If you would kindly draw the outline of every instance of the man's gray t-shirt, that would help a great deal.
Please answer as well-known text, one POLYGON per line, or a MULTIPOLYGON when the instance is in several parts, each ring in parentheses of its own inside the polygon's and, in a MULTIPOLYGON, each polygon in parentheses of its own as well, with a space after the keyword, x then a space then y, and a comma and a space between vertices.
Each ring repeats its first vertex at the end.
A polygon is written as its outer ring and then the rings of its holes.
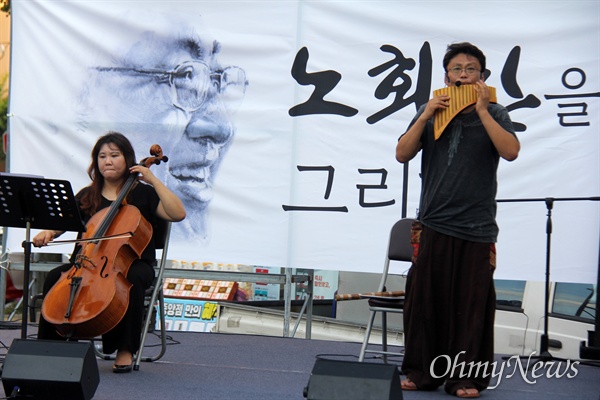
MULTIPOLYGON (((457 115, 451 122, 437 141, 434 138, 433 119, 429 120, 421 138, 422 150, 422 160, 421 171, 422 187, 419 212, 419 217, 424 225, 441 233, 467 240, 478 242, 495 242, 498 234, 498 227, 495 220, 497 183, 496 174, 499 161, 499 155, 481 122, 475 110, 471 112, 457 115)), ((488 109, 492 117, 506 130, 516 136, 508 112, 502 105, 490 104, 488 109)), ((412 126, 426 106, 422 106, 410 125, 412 126)))

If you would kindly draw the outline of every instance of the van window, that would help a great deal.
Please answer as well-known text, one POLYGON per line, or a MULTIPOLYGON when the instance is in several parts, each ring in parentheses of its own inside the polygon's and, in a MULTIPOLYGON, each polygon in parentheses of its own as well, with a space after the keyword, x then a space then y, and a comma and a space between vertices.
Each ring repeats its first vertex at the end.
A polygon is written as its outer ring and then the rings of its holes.
POLYGON ((552 306, 552 312, 553 316, 562 317, 569 317, 587 322, 594 322, 596 313, 597 294, 595 285, 591 284, 569 283, 559 283, 555 284, 555 291, 552 306))
POLYGON ((496 289, 496 308, 508 311, 515 311, 522 312, 522 305, 526 281, 508 280, 494 280, 494 284, 496 289))

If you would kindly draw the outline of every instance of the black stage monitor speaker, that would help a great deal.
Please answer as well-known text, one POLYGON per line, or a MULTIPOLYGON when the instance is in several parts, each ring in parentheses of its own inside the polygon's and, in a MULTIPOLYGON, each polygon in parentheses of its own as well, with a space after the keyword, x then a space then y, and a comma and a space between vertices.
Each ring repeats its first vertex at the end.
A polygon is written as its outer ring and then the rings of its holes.
POLYGON ((4 362, 1 378, 6 396, 10 396, 14 392, 19 398, 75 400, 88 400, 92 398, 99 383, 99 371, 91 342, 66 342, 56 341, 15 339, 7 352, 4 362))
POLYGON ((317 359, 309 379, 308 385, 304 390, 304 397, 310 400, 384 400, 403 400, 398 368, 396 364, 383 364, 363 362, 354 362, 325 359, 317 359))

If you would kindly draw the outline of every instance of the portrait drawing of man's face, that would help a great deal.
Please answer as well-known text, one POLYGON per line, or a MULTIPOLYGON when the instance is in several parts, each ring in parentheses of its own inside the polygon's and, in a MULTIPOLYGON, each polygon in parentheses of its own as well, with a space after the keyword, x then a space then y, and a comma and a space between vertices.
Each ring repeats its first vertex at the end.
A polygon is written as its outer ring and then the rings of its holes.
POLYGON ((218 59, 220 43, 186 23, 172 21, 155 29, 151 27, 129 46, 111 55, 109 63, 90 67, 90 80, 83 86, 79 126, 87 131, 115 130, 126 134, 135 145, 139 157, 154 143, 160 144, 169 160, 160 177, 168 187, 181 198, 186 208, 187 218, 176 227, 184 237, 205 240, 207 236, 206 212, 213 195, 215 179, 220 164, 230 145, 234 133, 233 116, 244 95, 247 84, 244 70, 236 66, 222 66, 218 59))

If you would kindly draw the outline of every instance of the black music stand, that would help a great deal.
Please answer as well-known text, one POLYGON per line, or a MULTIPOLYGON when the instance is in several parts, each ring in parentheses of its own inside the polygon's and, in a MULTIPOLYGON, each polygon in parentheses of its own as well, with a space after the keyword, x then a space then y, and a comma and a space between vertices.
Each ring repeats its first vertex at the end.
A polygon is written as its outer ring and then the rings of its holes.
POLYGON ((4 209, 0 215, 0 226, 19 228, 26 228, 26 238, 22 245, 24 249, 24 274, 21 339, 27 339, 27 329, 30 265, 31 251, 30 228, 63 231, 85 232, 86 228, 81 218, 70 183, 68 181, 47 179, 41 177, 1 173, 0 178, 0 201, 4 209))

